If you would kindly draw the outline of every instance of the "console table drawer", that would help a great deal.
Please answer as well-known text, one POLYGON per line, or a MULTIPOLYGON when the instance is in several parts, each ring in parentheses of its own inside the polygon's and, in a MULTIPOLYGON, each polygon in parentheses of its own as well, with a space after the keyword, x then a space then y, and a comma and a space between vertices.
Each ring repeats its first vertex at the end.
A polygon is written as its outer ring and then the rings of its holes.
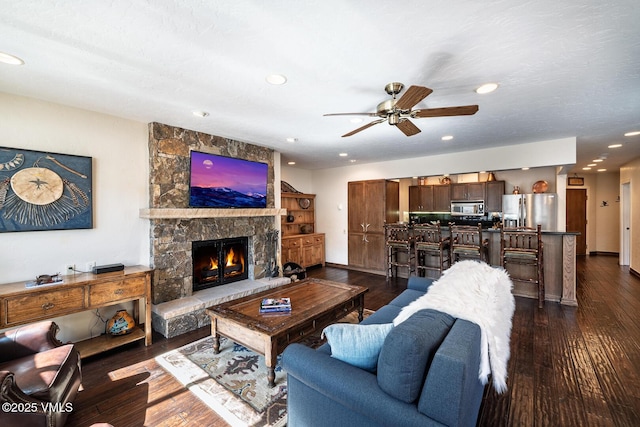
POLYGON ((79 311, 84 309, 84 287, 75 287, 64 289, 35 293, 37 294, 30 293, 6 299, 6 323, 8 327, 14 324, 20 324, 53 317, 79 311))
POLYGON ((129 299, 140 296, 145 296, 145 277, 137 277, 128 279, 90 285, 89 296, 89 308, 104 306, 117 301, 125 299, 129 299))

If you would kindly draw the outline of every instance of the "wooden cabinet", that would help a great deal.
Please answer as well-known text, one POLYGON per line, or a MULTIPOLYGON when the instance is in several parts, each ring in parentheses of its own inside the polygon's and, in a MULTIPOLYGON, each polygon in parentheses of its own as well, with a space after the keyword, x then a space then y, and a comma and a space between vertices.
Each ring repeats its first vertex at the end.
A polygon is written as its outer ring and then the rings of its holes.
POLYGON ((450 189, 450 185, 421 185, 417 186, 409 186, 409 208, 410 212, 450 212, 450 204, 451 200, 450 189))
POLYGON ((315 233, 315 194, 281 193, 281 206, 287 210, 287 216, 281 218, 282 240, 282 264, 290 262, 295 263, 303 267, 307 267, 320 264, 325 266, 324 234, 315 233))
POLYGON ((485 212, 502 212, 502 197, 505 193, 505 181, 486 181, 486 189, 485 212))
POLYGON ((473 183, 461 183, 451 184, 451 200, 485 200, 485 182, 475 182, 473 183))
POLYGON ((357 181, 348 183, 348 257, 350 266, 381 272, 385 270, 386 264, 384 234, 384 223, 394 223, 399 221, 399 183, 395 181, 379 180, 371 180, 369 181, 357 181))
POLYGON ((121 303, 135 301, 133 317, 137 323, 133 331, 126 335, 118 336, 103 335, 76 343, 77 348, 83 358, 144 338, 146 345, 150 345, 152 336, 151 319, 151 270, 142 266, 126 267, 123 272, 108 273, 99 275, 88 273, 63 276, 63 283, 26 288, 25 281, 0 285, 0 329, 7 328, 121 303), (145 315, 143 320, 140 313, 144 310, 145 315))
POLYGON ((433 212, 450 212, 451 195, 450 193, 451 189, 451 185, 434 185, 433 188, 434 195, 433 198, 433 212))
POLYGON ((434 204, 434 189, 432 185, 421 185, 417 186, 409 186, 409 208, 410 212, 432 212, 434 204))

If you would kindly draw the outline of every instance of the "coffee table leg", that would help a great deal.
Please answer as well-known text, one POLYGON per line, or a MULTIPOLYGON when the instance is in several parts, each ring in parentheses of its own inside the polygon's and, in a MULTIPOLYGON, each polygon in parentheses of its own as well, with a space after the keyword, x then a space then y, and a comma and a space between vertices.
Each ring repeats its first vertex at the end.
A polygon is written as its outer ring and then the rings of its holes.
POLYGON ((211 321, 211 334, 213 338, 213 348, 214 354, 218 354, 219 353, 220 345, 220 336, 217 332, 217 327, 216 318, 212 316, 211 321))
POLYGON ((265 359, 267 370, 267 378, 269 387, 275 387, 275 366, 277 362, 277 348, 275 344, 271 342, 267 342, 265 350, 265 359))
POLYGON ((359 300, 358 313, 358 318, 359 322, 362 322, 363 320, 364 302, 364 296, 361 296, 359 300))

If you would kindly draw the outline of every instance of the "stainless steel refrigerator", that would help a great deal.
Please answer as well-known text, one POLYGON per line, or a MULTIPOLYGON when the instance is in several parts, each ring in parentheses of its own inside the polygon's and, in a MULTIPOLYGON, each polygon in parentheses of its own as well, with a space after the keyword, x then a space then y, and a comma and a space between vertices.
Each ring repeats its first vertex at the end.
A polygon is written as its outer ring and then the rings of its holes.
POLYGON ((529 227, 534 228, 540 223, 543 231, 557 231, 557 194, 553 193, 537 193, 535 194, 525 194, 503 195, 503 226, 508 227, 529 227))

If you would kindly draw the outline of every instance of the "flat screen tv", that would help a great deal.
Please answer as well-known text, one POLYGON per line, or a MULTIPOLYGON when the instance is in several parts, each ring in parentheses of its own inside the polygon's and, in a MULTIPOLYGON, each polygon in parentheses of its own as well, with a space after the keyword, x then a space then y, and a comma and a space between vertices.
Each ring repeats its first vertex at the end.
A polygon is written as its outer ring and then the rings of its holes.
POLYGON ((203 208, 266 208, 266 202, 268 171, 268 164, 195 151, 190 152, 190 193, 189 206, 203 208))

